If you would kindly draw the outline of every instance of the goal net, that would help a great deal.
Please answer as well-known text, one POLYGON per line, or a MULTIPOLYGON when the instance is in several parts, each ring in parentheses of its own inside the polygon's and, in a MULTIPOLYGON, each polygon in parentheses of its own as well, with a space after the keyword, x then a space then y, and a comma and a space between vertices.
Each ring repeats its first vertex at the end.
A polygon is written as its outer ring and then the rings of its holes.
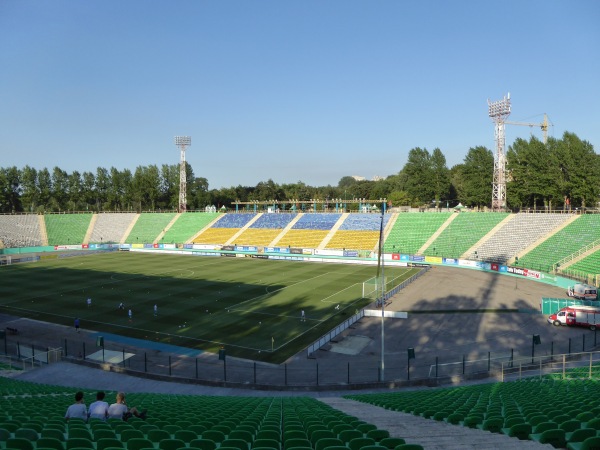
POLYGON ((382 289, 387 283, 387 277, 373 277, 364 282, 363 283, 363 288, 362 297, 367 299, 376 300, 382 296, 382 289))

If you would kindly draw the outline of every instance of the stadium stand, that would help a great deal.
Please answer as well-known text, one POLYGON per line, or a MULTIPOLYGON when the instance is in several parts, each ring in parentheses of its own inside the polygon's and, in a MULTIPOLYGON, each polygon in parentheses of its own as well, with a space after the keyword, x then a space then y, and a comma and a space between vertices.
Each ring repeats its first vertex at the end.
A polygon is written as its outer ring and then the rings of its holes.
POLYGON ((125 242, 130 244, 139 243, 153 243, 155 239, 159 236, 173 219, 177 213, 145 213, 140 215, 137 221, 125 239, 125 242))
POLYGON ((131 223, 136 217, 136 213, 99 213, 91 234, 89 243, 120 243, 125 236, 126 231, 131 223))
POLYGON ((268 214, 263 214, 236 238, 236 243, 243 245, 265 246, 269 246, 272 241, 277 237, 286 226, 296 218, 297 214, 268 214))
POLYGON ((342 215, 337 213, 327 214, 307 213, 302 215, 292 228, 292 230, 329 230, 335 225, 342 215))
POLYGON ((494 228, 498 224, 508 216, 508 213, 458 213, 456 217, 427 248, 424 252, 425 255, 432 256, 441 256, 454 258, 458 258, 494 228))
MULTIPOLYGON (((349 214, 339 228, 325 247, 331 249, 343 249, 372 250, 376 247, 379 240, 379 232, 381 225, 381 215, 375 214, 349 214)), ((383 226, 385 228, 391 217, 388 213, 388 215, 384 215, 383 226)))
MULTIPOLYGON (((501 263, 505 263, 519 253, 542 238, 543 237, 572 217, 570 214, 553 214, 555 213, 544 214, 518 213, 513 216, 511 220, 507 222, 495 233, 481 245, 477 247, 472 247, 467 256, 469 259, 501 263)), ((520 261, 518 265, 522 265, 520 261)))
POLYGON ((0 215, 0 239, 6 248, 17 248, 43 245, 41 235, 38 216, 37 214, 7 215, 0 215))
POLYGON ((420 248, 424 245, 432 234, 449 218, 452 213, 448 212, 440 212, 438 213, 417 213, 399 214, 397 219, 385 240, 384 249, 387 252, 397 253, 416 254, 420 248))
POLYGON ((240 213, 238 214, 224 214, 217 222, 194 238, 192 242, 202 244, 225 244, 252 220, 257 216, 253 213, 240 213))
POLYGON ((276 246, 284 247, 289 246, 289 247, 308 248, 318 248, 329 232, 325 230, 297 229, 291 229, 282 238, 275 243, 276 246))
MULTIPOLYGON (((146 421, 133 417, 126 422, 110 418, 106 423, 96 418, 86 422, 74 418, 66 422, 62 416, 73 400, 73 394, 77 389, 29 383, 12 379, 3 379, 0 400, 1 411, 0 420, 0 443, 4 449, 22 449, 20 438, 29 443, 38 441, 29 449, 44 448, 59 450, 78 448, 101 450, 109 448, 125 448, 132 450, 147 448, 174 450, 187 447, 211 450, 218 448, 234 448, 238 450, 265 448, 280 450, 303 444, 307 450, 323 449, 333 443, 341 445, 350 450, 359 450, 366 444, 373 445, 389 437, 388 431, 361 421, 313 398, 305 397, 278 397, 200 396, 144 393, 128 394, 128 403, 149 412, 146 421)), ((84 390, 84 401, 93 398, 94 392, 84 390)), ((114 399, 115 392, 107 392, 107 399, 114 399)))
POLYGON ((600 239, 600 215, 595 214, 582 215, 546 240, 524 255, 520 257, 519 263, 526 267, 547 272, 551 271, 552 265, 568 255, 575 253, 578 249, 599 239, 600 239))
POLYGON ((600 250, 599 250, 585 257, 573 264, 568 267, 568 271, 577 271, 585 274, 592 275, 596 275, 600 274, 600 250))
POLYGON ((187 212, 180 215, 178 219, 173 224, 165 233, 161 240, 164 242, 173 243, 182 243, 187 242, 197 233, 218 217, 220 213, 191 212, 187 212))
POLYGON ((83 244, 93 214, 46 214, 44 217, 48 241, 48 245, 58 245, 83 244))
POLYGON ((349 395, 344 397, 377 406, 455 425, 481 429, 495 433, 501 433, 523 440, 533 440, 543 443, 548 443, 557 448, 563 448, 569 444, 569 448, 580 448, 577 444, 595 435, 600 427, 600 421, 592 411, 597 407, 596 395, 600 393, 600 386, 595 379, 580 378, 574 371, 567 380, 559 379, 560 374, 509 382, 446 388, 433 391, 418 390, 410 392, 349 395), (565 394, 569 396, 568 413, 563 405, 555 405, 555 398, 564 398, 565 394), (586 429, 594 431, 577 432, 586 429))

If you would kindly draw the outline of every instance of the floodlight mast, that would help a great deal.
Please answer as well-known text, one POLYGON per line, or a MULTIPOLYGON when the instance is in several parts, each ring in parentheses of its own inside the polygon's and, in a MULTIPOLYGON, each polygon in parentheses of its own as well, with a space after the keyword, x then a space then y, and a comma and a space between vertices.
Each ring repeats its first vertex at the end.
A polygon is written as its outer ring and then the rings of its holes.
POLYGON ((510 98, 510 93, 501 100, 493 102, 488 101, 488 107, 489 117, 495 122, 495 136, 496 150, 494 162, 493 186, 492 199, 492 210, 506 210, 506 167, 505 144, 505 123, 511 111, 510 98))
POLYGON ((186 147, 191 145, 191 136, 175 136, 175 143, 180 149, 180 176, 179 197, 179 201, 178 212, 186 212, 187 208, 187 198, 186 194, 187 190, 186 173, 186 166, 185 153, 186 147))

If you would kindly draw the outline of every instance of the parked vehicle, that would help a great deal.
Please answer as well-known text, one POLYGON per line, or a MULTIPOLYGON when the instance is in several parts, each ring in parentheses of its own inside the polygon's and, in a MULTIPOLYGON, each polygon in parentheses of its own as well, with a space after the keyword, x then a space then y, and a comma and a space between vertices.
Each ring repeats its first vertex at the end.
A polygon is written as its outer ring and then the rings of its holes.
POLYGON ((587 327, 593 330, 600 326, 600 307, 588 306, 569 306, 559 310, 557 313, 553 314, 548 317, 548 322, 558 326, 562 325, 587 327))
POLYGON ((590 300, 594 301, 598 299, 598 289, 597 287, 584 284, 576 284, 576 285, 568 287, 567 293, 569 297, 573 297, 577 299, 586 300, 590 300))

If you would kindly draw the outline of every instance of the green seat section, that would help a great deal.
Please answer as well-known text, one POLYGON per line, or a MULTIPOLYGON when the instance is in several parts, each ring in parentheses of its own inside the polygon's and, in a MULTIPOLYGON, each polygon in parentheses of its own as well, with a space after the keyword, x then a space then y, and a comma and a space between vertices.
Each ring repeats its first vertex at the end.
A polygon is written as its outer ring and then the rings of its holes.
POLYGON ((142 213, 129 233, 125 240, 126 243, 135 244, 153 243, 164 230, 171 221, 175 217, 176 213, 142 213))
POLYGON ((173 224, 166 232, 160 242, 167 243, 184 243, 189 241, 201 230, 220 215, 217 213, 193 212, 187 212, 181 214, 173 224))
POLYGON ((589 275, 596 275, 600 274, 600 250, 599 250, 585 257, 573 264, 567 267, 564 271, 564 273, 587 277, 589 275))
POLYGON ((82 244, 84 240, 92 218, 92 214, 45 214, 44 218, 48 240, 48 245, 75 245, 82 244))
POLYGON ((444 212, 438 213, 403 213, 399 214, 384 243, 384 251, 390 253, 396 253, 415 254, 444 223, 450 217, 451 213, 444 212))
POLYGON ((456 216, 434 241, 429 245, 424 254, 430 256, 440 256, 454 258, 459 258, 503 220, 508 216, 508 213, 456 213, 456 216))
POLYGON ((553 265, 568 256, 573 254, 583 247, 600 239, 600 215, 596 214, 586 214, 580 216, 575 220, 541 243, 519 259, 519 264, 525 267, 546 272, 550 272, 553 265))

